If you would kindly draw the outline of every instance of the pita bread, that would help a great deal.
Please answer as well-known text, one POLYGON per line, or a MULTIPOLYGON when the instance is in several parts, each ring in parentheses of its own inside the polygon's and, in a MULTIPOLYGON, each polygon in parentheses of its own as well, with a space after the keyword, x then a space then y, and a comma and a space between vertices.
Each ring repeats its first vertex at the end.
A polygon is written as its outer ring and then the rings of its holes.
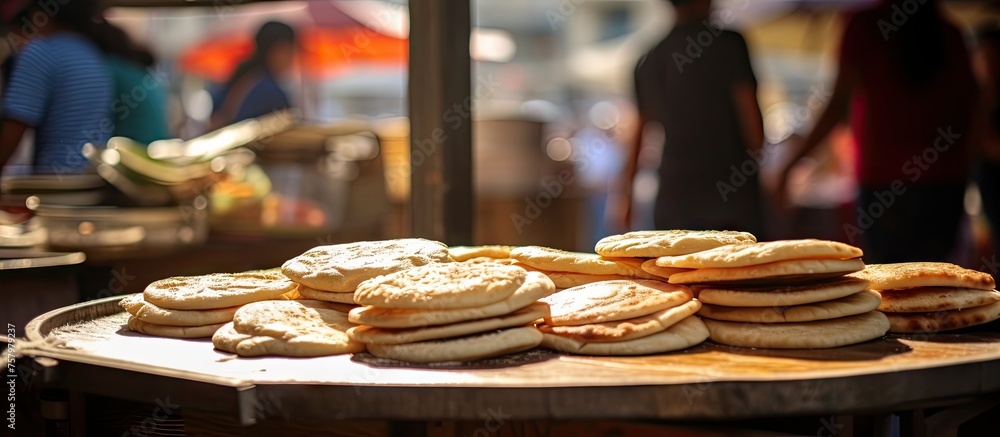
POLYGON ((525 283, 509 297, 503 301, 479 307, 455 309, 427 310, 417 309, 399 309, 381 308, 370 306, 356 308, 350 311, 349 318, 354 323, 384 328, 413 328, 448 324, 472 320, 494 317, 511 313, 527 306, 555 292, 555 286, 544 274, 536 272, 527 272, 525 283))
POLYGON ((988 305, 1000 301, 1000 292, 993 290, 987 290, 945 287, 922 287, 902 290, 881 290, 882 302, 878 310, 884 312, 908 313, 931 312, 950 310, 958 310, 988 305))
POLYGON ((283 345, 275 346, 273 342, 263 341, 252 341, 244 347, 256 350, 264 350, 291 356, 321 356, 363 351, 363 345, 352 340, 347 336, 346 331, 353 326, 349 321, 343 305, 313 300, 299 300, 297 301, 268 301, 252 303, 241 308, 234 316, 233 324, 236 332, 257 337, 272 337, 282 341, 283 345))
POLYGON ((618 342, 627 341, 652 335, 665 330, 677 323, 693 315, 701 308, 702 304, 696 300, 692 300, 681 305, 663 310, 641 317, 614 322, 610 322, 573 326, 551 326, 543 323, 536 327, 544 334, 550 334, 583 343, 618 342))
POLYGON ((911 262, 909 263, 879 264, 868 265, 863 271, 851 275, 871 282, 870 288, 877 290, 890 290, 923 287, 942 287, 969 288, 987 290, 993 290, 996 286, 994 279, 990 274, 963 268, 954 264, 935 262, 911 262))
POLYGON ((720 231, 663 230, 657 231, 638 231, 605 237, 596 244, 595 251, 602 256, 611 257, 654 257, 689 254, 727 245, 756 243, 756 238, 748 232, 720 231))
POLYGON ((236 331, 233 323, 227 323, 214 333, 212 337, 213 346, 217 349, 247 357, 272 355, 270 356, 312 357, 364 351, 364 345, 360 343, 352 343, 350 348, 345 349, 338 346, 325 344, 322 339, 314 336, 298 336, 290 339, 278 338, 267 336, 258 336, 243 334, 236 331))
POLYGON ((709 332, 704 323, 697 316, 690 316, 678 322, 666 329, 648 336, 630 340, 614 342, 584 342, 574 339, 551 334, 543 333, 542 346, 554 350, 584 355, 612 356, 621 355, 642 355, 669 352, 684 349, 701 343, 709 337, 709 332))
POLYGON ((482 246, 460 246, 450 247, 448 250, 451 257, 454 261, 462 262, 477 258, 505 259, 509 258, 510 252, 515 246, 497 245, 484 245, 482 246))
POLYGON ((545 322, 552 326, 581 325, 625 320, 651 314, 664 309, 678 306, 693 299, 692 291, 686 287, 667 284, 659 281, 643 280, 617 280, 592 283, 557 292, 541 300, 551 306, 551 317, 545 322))
POLYGON ((595 275, 579 273, 565 272, 543 272, 550 278, 557 288, 562 289, 571 288, 595 282, 614 280, 623 280, 634 279, 630 276, 618 275, 595 275))
POLYGON ((596 254, 591 254, 575 252, 570 252, 539 246, 524 246, 515 248, 510 252, 510 257, 532 268, 545 271, 582 273, 587 274, 634 276, 634 269, 632 265, 614 260, 603 258, 596 254))
POLYGON ((692 269, 687 269, 667 267, 660 267, 655 264, 656 260, 654 259, 645 260, 640 266, 640 269, 654 276, 652 279, 664 279, 668 278, 674 274, 690 271, 692 269))
POLYGON ((353 305, 355 305, 353 292, 328 292, 314 289, 304 285, 298 284, 297 291, 302 299, 316 300, 353 305))
POLYGON ((422 239, 397 239, 399 240, 369 241, 316 247, 286 262, 282 267, 282 272, 296 282, 318 290, 337 292, 353 292, 361 282, 379 276, 418 266, 439 262, 451 262, 447 246, 439 242, 422 239))
POLYGON ((885 315, 876 311, 863 314, 833 319, 809 322, 787 323, 754 323, 732 322, 703 319, 710 332, 712 341, 726 345, 756 348, 795 349, 831 348, 860 343, 882 337, 889 329, 889 322, 885 315))
POLYGON ((278 269, 270 269, 235 273, 213 274, 200 276, 174 277, 156 281, 147 286, 143 294, 144 301, 162 308, 182 310, 201 310, 225 308, 242 305, 253 302, 278 298, 294 289, 295 284, 281 273, 278 269))
POLYGON ((511 258, 501 258, 478 257, 469 259, 461 262, 477 264, 482 263, 490 263, 508 265, 516 265, 523 268, 523 265, 518 265, 519 262, 511 258))
POLYGON ((227 308, 207 310, 174 310, 161 308, 144 301, 142 292, 128 296, 119 301, 119 305, 139 320, 149 323, 172 326, 200 326, 231 322, 234 312, 240 307, 236 306, 227 308))
POLYGON ((803 285, 770 286, 751 288, 729 288, 709 287, 701 289, 697 294, 697 298, 704 303, 709 304, 733 307, 781 307, 829 301, 852 295, 868 289, 868 282, 860 279, 846 277, 829 281, 803 285))
POLYGON ((886 313, 891 326, 890 331, 898 333, 926 333, 953 330, 988 323, 995 320, 1000 319, 1000 301, 991 304, 962 310, 953 310, 923 313, 886 313))
POLYGON ((825 279, 842 277, 846 274, 864 269, 864 264, 860 259, 840 260, 800 260, 780 261, 772 263, 747 267, 721 268, 710 268, 698 269, 672 275, 667 281, 672 284, 710 284, 734 286, 753 286, 795 284, 814 282, 825 279))
POLYGON ((533 327, 517 327, 473 336, 431 341, 393 345, 369 344, 367 348, 369 352, 378 357, 403 361, 420 363, 443 362, 465 362, 500 356, 530 349, 539 345, 542 340, 542 334, 533 327))
POLYGON ((211 337, 217 329, 221 328, 225 323, 200 326, 173 326, 156 324, 145 322, 135 317, 129 317, 127 324, 128 328, 133 331, 153 336, 179 338, 202 338, 211 337))
POLYGON ((354 340, 368 344, 400 344, 465 336, 492 331, 497 329, 529 325, 549 315, 549 307, 543 303, 535 303, 510 314, 490 318, 422 328, 397 329, 377 328, 365 325, 353 327, 348 331, 348 335, 354 340))
POLYGON ((810 259, 823 260, 829 259, 838 260, 858 258, 864 253, 859 248, 842 243, 823 240, 806 239, 802 240, 784 240, 750 244, 724 246, 687 255, 658 257, 655 264, 662 267, 689 268, 728 268, 754 266, 781 261, 810 259))
POLYGON ((445 263, 421 266, 374 278, 359 285, 354 297, 356 303, 386 308, 431 309, 448 309, 478 307, 502 301, 512 295, 525 281, 527 272, 519 267, 494 264, 445 263))
POLYGON ((784 307, 754 308, 718 306, 705 303, 697 315, 709 319, 737 322, 766 323, 803 322, 831 319, 865 313, 875 310, 879 305, 881 298, 877 291, 866 290, 852 295, 829 301, 784 307))

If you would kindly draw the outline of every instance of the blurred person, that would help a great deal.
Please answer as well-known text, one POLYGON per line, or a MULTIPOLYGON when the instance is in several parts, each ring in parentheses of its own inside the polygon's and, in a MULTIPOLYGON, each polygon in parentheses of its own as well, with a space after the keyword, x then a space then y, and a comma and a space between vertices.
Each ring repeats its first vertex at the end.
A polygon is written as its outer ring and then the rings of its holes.
POLYGON ((106 141, 108 136, 101 127, 107 112, 94 108, 110 108, 111 80, 103 64, 100 52, 87 35, 91 32, 95 9, 92 1, 76 0, 50 8, 25 0, 11 0, 2 2, 2 17, 10 32, 4 38, 17 55, 0 106, 0 169, 7 163, 27 130, 33 128, 35 136, 32 160, 32 172, 42 174, 73 174, 83 172, 90 166, 80 152, 87 140, 106 141))
POLYGON ((788 176, 795 163, 816 149, 841 120, 849 120, 858 157, 856 173, 859 185, 856 221, 842 225, 849 243, 867 242, 864 261, 872 263, 915 261, 945 261, 952 254, 964 212, 963 198, 970 172, 972 118, 977 92, 968 54, 960 30, 944 19, 935 0, 920 4, 884 0, 877 5, 852 14, 846 22, 839 54, 839 67, 832 95, 822 114, 782 172, 776 195, 785 204, 788 176))
POLYGON ((277 110, 290 108, 291 104, 287 95, 279 84, 280 80, 287 75, 291 68, 294 60, 296 36, 293 28, 284 23, 271 21, 262 25, 255 37, 256 48, 251 57, 238 66, 236 70, 215 98, 215 109, 212 115, 212 125, 213 129, 247 119, 258 117, 277 110))
POLYGON ((764 142, 762 115, 756 97, 757 84, 745 40, 739 33, 714 27, 709 24, 712 0, 670 0, 675 10, 676 22, 673 30, 639 61, 634 74, 639 133, 627 161, 620 188, 619 227, 630 228, 632 203, 632 186, 638 169, 644 128, 648 123, 659 123, 663 133, 662 157, 659 169, 659 187, 654 210, 654 224, 659 229, 728 229, 761 233, 762 225, 757 156, 764 142))
POLYGON ((977 32, 976 69, 981 89, 981 122, 979 126, 982 134, 977 143, 979 150, 975 173, 982 201, 983 211, 990 225, 994 252, 1000 251, 1000 27, 984 28, 977 32))
POLYGON ((104 54, 104 61, 113 82, 113 91, 109 117, 115 126, 111 135, 125 137, 144 144, 170 137, 167 109, 168 94, 165 73, 154 70, 155 58, 149 50, 135 43, 129 35, 118 27, 99 17, 94 23, 90 36, 104 54))

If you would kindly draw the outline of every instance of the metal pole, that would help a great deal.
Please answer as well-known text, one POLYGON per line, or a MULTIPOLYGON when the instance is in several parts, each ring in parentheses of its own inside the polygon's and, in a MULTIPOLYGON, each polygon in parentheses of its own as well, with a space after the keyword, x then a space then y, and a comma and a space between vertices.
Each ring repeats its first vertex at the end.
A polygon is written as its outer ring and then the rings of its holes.
POLYGON ((411 184, 410 217, 413 236, 434 239, 453 245, 472 244, 473 216, 471 98, 471 61, 469 51, 471 27, 471 5, 469 1, 427 0, 410 0, 409 5, 410 16, 409 57, 409 84, 408 88, 411 148, 411 184))

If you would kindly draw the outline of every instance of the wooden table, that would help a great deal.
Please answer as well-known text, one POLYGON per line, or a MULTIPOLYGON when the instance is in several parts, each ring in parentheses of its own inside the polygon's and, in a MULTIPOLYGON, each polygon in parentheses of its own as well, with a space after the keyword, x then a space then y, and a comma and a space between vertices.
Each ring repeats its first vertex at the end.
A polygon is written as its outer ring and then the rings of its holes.
POLYGON ((213 349, 210 341, 157 338, 134 333, 123 327, 127 316, 116 306, 119 296, 65 308, 41 316, 27 326, 28 343, 22 344, 17 353, 34 358, 41 378, 63 389, 147 402, 167 398, 184 408, 224 415, 245 426, 263 420, 310 421, 327 419, 424 420, 485 420, 498 411, 517 420, 556 419, 646 419, 676 421, 713 421, 811 415, 840 415, 884 413, 947 405, 963 400, 995 397, 1000 391, 1000 333, 983 330, 965 333, 906 336, 895 335, 858 345, 826 350, 757 350, 706 343, 679 353, 637 357, 591 357, 566 355, 537 350, 472 364, 410 365, 361 354, 305 359, 279 358, 239 358, 213 349))

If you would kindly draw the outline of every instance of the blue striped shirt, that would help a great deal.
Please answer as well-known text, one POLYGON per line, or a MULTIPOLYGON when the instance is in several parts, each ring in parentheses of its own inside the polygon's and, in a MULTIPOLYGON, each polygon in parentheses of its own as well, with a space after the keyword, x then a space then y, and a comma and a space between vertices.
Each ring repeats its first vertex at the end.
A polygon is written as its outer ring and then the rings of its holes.
POLYGON ((60 33, 36 38, 27 43, 17 57, 2 104, 3 117, 17 120, 35 128, 34 160, 33 165, 35 173, 73 174, 81 172, 90 165, 79 151, 86 142, 106 143, 114 127, 108 116, 112 91, 112 82, 98 48, 83 36, 69 33, 60 33))

